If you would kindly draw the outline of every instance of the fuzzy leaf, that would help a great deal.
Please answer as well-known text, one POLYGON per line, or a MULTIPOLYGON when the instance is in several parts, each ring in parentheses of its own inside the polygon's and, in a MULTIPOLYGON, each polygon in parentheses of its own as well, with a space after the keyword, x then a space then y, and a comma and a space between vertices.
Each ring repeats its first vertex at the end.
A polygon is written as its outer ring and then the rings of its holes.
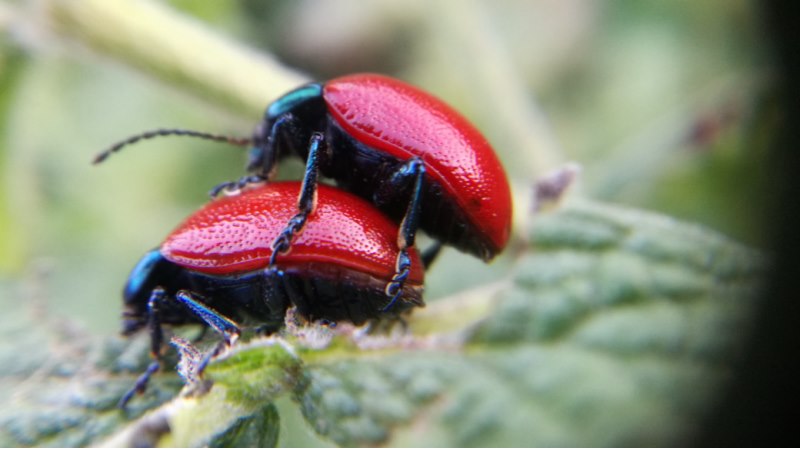
POLYGON ((16 325, 3 326, 4 332, 28 332, 24 348, 7 343, 2 347, 3 389, 11 403, 0 415, 2 445, 47 445, 132 444, 243 446, 281 444, 288 435, 278 435, 280 421, 273 401, 286 396, 293 397, 309 427, 323 439, 339 445, 468 446, 676 445, 688 438, 729 377, 738 342, 747 335, 748 318, 765 264, 761 256, 711 231, 652 214, 592 203, 574 203, 548 215, 537 216, 529 231, 530 247, 521 253, 508 280, 489 288, 436 301, 411 317, 409 334, 367 335, 341 324, 328 344, 311 343, 307 332, 245 343, 210 365, 206 377, 215 383, 209 393, 184 396, 152 409, 176 392, 177 380, 172 374, 159 374, 147 396, 133 400, 132 416, 148 413, 130 422, 113 404, 147 362, 143 339, 128 347, 116 341, 65 349, 51 344, 55 328, 6 315, 16 325))
POLYGON ((308 382, 299 395, 302 410, 317 431, 341 445, 516 446, 674 445, 689 437, 728 377, 738 341, 747 334, 748 316, 764 265, 759 255, 710 231, 662 217, 621 208, 584 203, 572 205, 556 213, 539 217, 530 232, 532 248, 519 259, 512 284, 489 299, 494 306, 462 348, 406 350, 326 363, 308 364, 308 382))

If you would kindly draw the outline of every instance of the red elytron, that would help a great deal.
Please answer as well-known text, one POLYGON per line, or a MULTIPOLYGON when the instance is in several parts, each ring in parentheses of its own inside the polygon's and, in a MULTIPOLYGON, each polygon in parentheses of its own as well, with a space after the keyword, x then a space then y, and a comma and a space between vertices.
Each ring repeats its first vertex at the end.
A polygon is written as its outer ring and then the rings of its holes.
MULTIPOLYGON (((218 198, 193 214, 171 233, 161 247, 161 254, 168 260, 186 269, 213 275, 228 275, 267 268, 272 251, 271 244, 295 212, 299 182, 282 182, 245 190, 239 195, 218 198)), ((280 258, 280 267, 284 270, 300 267, 313 272, 318 270, 362 273, 388 282, 395 270, 397 225, 363 200, 349 193, 320 184, 318 205, 310 215, 303 231, 294 241, 290 252, 280 258)), ((408 280, 409 285, 422 286, 424 274, 418 253, 414 250, 411 257, 414 266, 408 280)))
POLYGON ((426 174, 442 187, 446 197, 453 201, 465 215, 465 219, 487 244, 487 259, 504 248, 510 235, 512 206, 509 184, 503 168, 489 143, 481 133, 461 115, 442 101, 421 90, 392 78, 371 74, 359 74, 333 79, 323 85, 323 96, 329 112, 339 126, 361 143, 403 161, 415 157, 421 158, 426 168, 426 174))

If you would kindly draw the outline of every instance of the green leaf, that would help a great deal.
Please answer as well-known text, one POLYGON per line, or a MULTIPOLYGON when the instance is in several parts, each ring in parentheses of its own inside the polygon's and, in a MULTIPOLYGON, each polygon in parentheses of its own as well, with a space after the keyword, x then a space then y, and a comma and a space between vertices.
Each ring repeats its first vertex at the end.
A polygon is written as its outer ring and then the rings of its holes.
POLYGON ((129 342, 118 339, 94 341, 87 335, 75 329, 70 323, 45 314, 19 289, 0 284, 1 302, 4 312, 0 317, 2 336, 0 351, 0 446, 56 446, 71 447, 92 445, 118 430, 132 419, 174 397, 180 387, 180 382, 173 373, 157 376, 153 385, 144 396, 137 398, 126 413, 116 408, 116 403, 124 392, 132 386, 137 372, 141 372, 147 364, 146 346, 144 340, 129 342), (28 307, 12 306, 11 298, 19 300, 28 307))
POLYGON ((300 394, 301 408, 316 430, 341 445, 460 446, 540 446, 675 445, 688 438, 728 378, 737 345, 747 334, 747 323, 764 265, 760 255, 712 232, 663 217, 615 207, 584 203, 574 204, 554 214, 538 217, 531 229, 531 249, 519 259, 512 284, 488 299, 493 305, 488 315, 461 347, 406 350, 308 366, 309 384, 300 394))
POLYGON ((136 339, 128 346, 115 339, 98 346, 74 335, 58 337, 63 330, 14 309, 3 318, 16 325, 3 326, 5 334, 27 332, 25 341, 0 345, 3 398, 10 403, 0 414, 0 445, 153 444, 187 446, 268 446, 282 442, 275 400, 291 396, 308 424, 320 437, 339 445, 468 446, 676 445, 688 438, 728 380, 738 344, 747 336, 747 323, 765 266, 762 256, 711 231, 652 214, 593 203, 573 203, 556 212, 536 217, 529 231, 530 247, 521 253, 508 280, 486 289, 437 301, 410 317, 409 333, 367 335, 342 323, 328 345, 312 344, 307 332, 330 332, 312 327, 304 333, 245 342, 211 364, 205 376, 215 383, 207 394, 191 394, 191 387, 176 399, 177 378, 169 372, 157 375, 145 398, 135 398, 128 416, 114 409, 115 402, 147 363, 145 339, 136 339), (55 337, 73 343, 48 347, 55 337))
POLYGON ((266 406, 254 414, 249 416, 240 418, 222 433, 214 437, 210 442, 209 446, 214 447, 275 447, 278 441, 279 431, 279 416, 276 408, 272 403, 268 403, 266 406))

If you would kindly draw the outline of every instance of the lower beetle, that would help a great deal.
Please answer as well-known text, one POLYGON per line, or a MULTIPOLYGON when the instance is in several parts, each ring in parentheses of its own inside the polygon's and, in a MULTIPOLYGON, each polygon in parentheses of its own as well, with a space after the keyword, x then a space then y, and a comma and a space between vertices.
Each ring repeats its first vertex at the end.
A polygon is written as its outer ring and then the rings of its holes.
POLYGON ((333 187, 320 185, 317 191, 318 203, 288 252, 274 263, 272 245, 296 210, 296 199, 301 189, 300 182, 280 182, 263 185, 251 185, 236 195, 218 197, 189 217, 169 235, 161 246, 147 253, 133 269, 124 290, 123 334, 130 335, 146 327, 150 334, 153 362, 119 403, 123 407, 135 393, 144 391, 151 375, 159 369, 164 339, 162 325, 202 324, 222 334, 224 340, 200 364, 199 371, 223 348, 234 343, 241 333, 237 323, 252 324, 269 333, 277 331, 283 323, 287 307, 294 306, 300 316, 309 320, 348 321, 358 325, 377 318, 394 317, 424 303, 422 297, 424 274, 418 251, 411 247, 412 268, 402 287, 401 300, 389 311, 384 310, 386 294, 396 270, 398 226, 361 198, 333 187))

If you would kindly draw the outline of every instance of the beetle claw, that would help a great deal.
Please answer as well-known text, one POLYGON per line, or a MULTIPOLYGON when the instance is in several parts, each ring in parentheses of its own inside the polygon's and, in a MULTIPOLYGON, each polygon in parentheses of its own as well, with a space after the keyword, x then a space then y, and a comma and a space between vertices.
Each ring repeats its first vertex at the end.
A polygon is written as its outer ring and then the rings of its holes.
POLYGON ((243 190, 260 185, 266 182, 266 178, 259 175, 246 175, 235 181, 229 181, 218 184, 209 191, 209 196, 212 198, 217 198, 222 192, 227 196, 232 196, 240 194, 243 190))

